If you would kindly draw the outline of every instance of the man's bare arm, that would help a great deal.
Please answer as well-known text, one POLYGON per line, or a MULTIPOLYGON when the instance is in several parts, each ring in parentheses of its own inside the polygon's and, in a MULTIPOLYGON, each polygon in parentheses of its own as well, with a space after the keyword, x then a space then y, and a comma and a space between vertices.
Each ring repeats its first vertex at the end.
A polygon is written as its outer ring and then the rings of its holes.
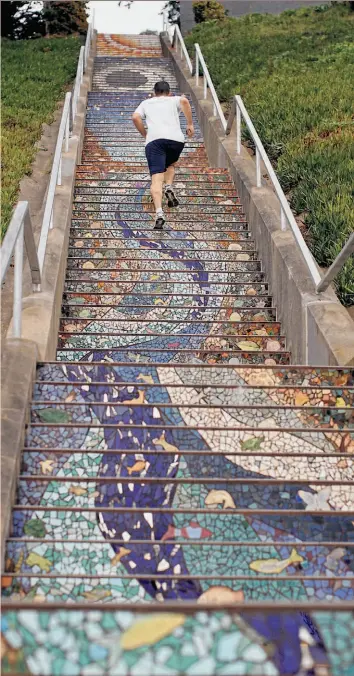
POLYGON ((132 120, 135 126, 139 132, 143 137, 144 138, 146 138, 147 133, 145 128, 144 125, 142 117, 137 113, 133 113, 132 120))
POLYGON ((187 127, 186 131, 188 136, 191 137, 194 135, 194 129, 192 117, 192 110, 188 100, 184 95, 182 95, 180 101, 180 103, 181 109, 186 119, 187 123, 187 127))

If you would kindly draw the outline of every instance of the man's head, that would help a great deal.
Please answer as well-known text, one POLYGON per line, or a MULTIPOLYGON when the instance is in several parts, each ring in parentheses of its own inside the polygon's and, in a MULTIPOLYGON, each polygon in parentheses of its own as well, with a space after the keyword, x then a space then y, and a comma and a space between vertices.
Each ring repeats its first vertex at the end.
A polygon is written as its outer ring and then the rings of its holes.
POLYGON ((170 94, 170 86, 168 82, 164 81, 157 81, 154 87, 154 92, 155 96, 169 96, 170 94))

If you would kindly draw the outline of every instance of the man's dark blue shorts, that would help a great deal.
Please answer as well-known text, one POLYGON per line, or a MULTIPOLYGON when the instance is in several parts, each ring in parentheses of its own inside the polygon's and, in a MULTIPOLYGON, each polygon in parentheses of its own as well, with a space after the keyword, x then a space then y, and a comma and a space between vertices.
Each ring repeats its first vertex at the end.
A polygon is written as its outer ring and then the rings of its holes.
POLYGON ((167 139, 157 139, 147 144, 145 148, 146 156, 148 163, 150 174, 151 175, 159 173, 164 173, 168 167, 178 161, 184 147, 184 143, 167 139))

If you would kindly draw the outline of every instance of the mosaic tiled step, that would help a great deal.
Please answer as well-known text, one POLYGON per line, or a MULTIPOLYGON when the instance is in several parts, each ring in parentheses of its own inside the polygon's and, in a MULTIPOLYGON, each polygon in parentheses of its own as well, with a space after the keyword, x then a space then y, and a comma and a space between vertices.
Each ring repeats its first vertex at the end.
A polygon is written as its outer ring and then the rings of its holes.
POLYGON ((161 326, 159 322, 149 321, 149 330, 139 331, 131 321, 118 325, 112 321, 108 326, 103 323, 95 322, 86 323, 86 326, 76 328, 72 324, 59 331, 58 344, 59 348, 66 346, 80 347, 86 339, 90 341, 91 347, 105 347, 107 343, 106 334, 109 330, 109 337, 113 348, 115 342, 119 347, 127 336, 133 343, 132 348, 145 340, 147 342, 152 339, 161 337, 161 329, 164 333, 164 345, 168 346, 168 341, 173 342, 172 338, 175 336, 177 342, 182 340, 190 339, 190 344, 201 342, 201 349, 205 349, 209 353, 224 351, 227 352, 232 351, 255 352, 263 349, 268 352, 279 352, 285 349, 285 337, 280 335, 270 337, 267 333, 248 335, 226 328, 222 334, 216 331, 206 338, 207 327, 202 321, 183 329, 179 326, 184 323, 182 319, 175 325, 172 321, 166 322, 166 326, 161 326), (213 341, 221 344, 213 346, 213 341))
MULTIPOLYGON (((229 223, 245 223, 239 229, 247 229, 245 217, 242 213, 227 214, 223 213, 204 213, 202 217, 199 213, 193 214, 186 211, 176 213, 176 210, 167 210, 169 218, 168 222, 170 225, 176 221, 181 222, 188 222, 190 225, 192 239, 193 237, 193 225, 196 223, 208 225, 209 223, 213 224, 218 223, 224 224, 229 223)), ((114 215, 114 209, 107 212, 103 211, 87 211, 83 212, 76 209, 73 213, 73 218, 77 219, 96 220, 113 221, 117 222, 117 216, 114 215)), ((120 221, 129 222, 137 221, 136 210, 133 208, 123 210, 119 210, 120 221)), ((139 212, 140 228, 143 221, 148 222, 153 219, 153 213, 144 210, 139 212)), ((165 231, 164 229, 161 234, 163 240, 165 231)))
MULTIPOLYGON (((193 303, 193 298, 188 299, 184 296, 176 298, 158 297, 150 297, 139 298, 133 294, 125 296, 123 301, 121 295, 105 294, 98 295, 66 293, 62 310, 62 318, 76 317, 80 319, 102 319, 106 318, 115 319, 120 319, 123 313, 128 320, 135 317, 138 319, 143 318, 144 314, 156 311, 156 307, 164 307, 164 317, 181 310, 190 317, 206 321, 209 316, 214 317, 215 313, 213 309, 218 303, 218 297, 214 298, 209 307, 203 310, 197 303, 193 303), (119 302, 118 306, 113 301, 119 302)), ((275 310, 271 308, 271 296, 258 296, 258 305, 240 294, 235 301, 236 305, 232 305, 232 301, 223 305, 218 316, 222 318, 234 315, 241 318, 241 323, 250 313, 252 307, 254 315, 264 317, 263 308, 266 308, 275 314, 275 310)), ((245 322, 254 325, 254 330, 259 331, 259 335, 265 335, 265 331, 269 333, 267 320, 249 320, 245 322)), ((245 328, 246 334, 249 329, 245 328)))
MULTIPOLYGON (((183 167, 178 167, 176 171, 176 180, 180 180, 183 175, 183 180, 189 179, 194 181, 199 180, 205 181, 209 180, 213 181, 230 182, 230 174, 226 169, 222 169, 209 167, 205 167, 202 175, 194 170, 183 167)), ((108 166, 100 168, 95 167, 95 164, 92 165, 94 171, 111 179, 122 180, 129 180, 126 178, 131 176, 135 181, 136 173, 146 179, 149 175, 147 166, 142 170, 138 167, 131 167, 127 170, 121 167, 117 167, 117 172, 114 171, 114 166, 110 172, 111 165, 118 164, 116 163, 107 162, 108 166)), ((87 169, 81 165, 77 165, 76 173, 80 179, 80 174, 88 174, 87 169)))
MULTIPOLYGON (((210 426, 221 421, 225 411, 229 414, 231 426, 243 425, 250 428, 252 432, 261 423, 264 428, 272 418, 272 424, 280 428, 284 425, 301 428, 305 426, 332 429, 343 429, 354 432, 354 409, 346 406, 332 408, 320 406, 302 407, 273 405, 269 406, 238 403, 232 403, 232 396, 225 404, 225 396, 221 404, 215 403, 214 397, 196 396, 189 403, 185 403, 185 393, 182 389, 174 391, 174 398, 184 417, 192 421, 208 414, 210 426)), ((131 400, 125 387, 105 388, 106 396, 104 401, 92 399, 92 405, 97 409, 106 407, 107 419, 124 408, 133 416, 140 412, 137 407, 142 407, 148 415, 155 416, 152 407, 156 406, 168 415, 177 414, 170 402, 162 401, 164 393, 153 391, 147 392, 137 384, 133 389, 131 400)), ((53 417, 63 411, 62 417, 70 421, 74 414, 81 415, 85 409, 85 402, 77 391, 77 401, 63 402, 55 408, 51 401, 43 401, 39 398, 31 407, 31 420, 41 421, 52 413, 53 417)), ((345 463, 334 463, 333 468, 328 461, 328 471, 332 475, 327 477, 316 475, 318 468, 311 465, 312 474, 302 481, 324 486, 328 480, 343 482, 354 479, 353 458, 345 463)), ((227 488, 228 482, 232 483, 232 477, 223 477, 215 483, 223 483, 222 489, 227 488)), ((278 483, 289 480, 286 467, 284 474, 273 480, 278 483)), ((210 475, 205 470, 202 478, 209 476, 211 482, 216 477, 215 471, 210 475)), ((271 483, 268 476, 255 482, 271 483)), ((137 480, 133 470, 127 474, 137 480)), ((259 447, 263 444, 257 431, 259 447)), ((160 478, 160 484, 165 477, 160 478)), ((52 476, 48 481, 54 480, 52 476)), ((134 464, 135 458, 131 458, 134 464)))
MULTIPOLYGON (((148 190, 150 186, 150 180, 145 175, 144 180, 135 180, 135 186, 133 181, 119 181, 109 180, 103 181, 92 179, 80 180, 76 181, 75 194, 80 195, 88 195, 93 194, 97 195, 124 194, 141 194, 142 189, 148 190)), ((237 197, 237 192, 231 183, 226 183, 221 186, 210 182, 211 181, 199 182, 188 181, 188 185, 181 180, 176 180, 174 183, 175 188, 179 190, 179 195, 193 196, 194 195, 237 197)))
MULTIPOLYGON (((141 195, 143 189, 149 190, 149 181, 147 180, 144 182, 139 182, 137 186, 133 186, 128 182, 113 182, 108 185, 107 184, 93 181, 90 185, 80 185, 75 188, 75 196, 79 196, 83 197, 89 195, 89 196, 122 195, 141 195)), ((188 191, 186 186, 179 184, 175 181, 175 188, 179 190, 179 197, 185 197, 187 200, 195 196, 201 197, 222 198, 238 198, 235 189, 221 189, 216 186, 210 187, 196 183, 188 185, 188 191)))
MULTIPOLYGON (((245 388, 245 393, 250 388, 256 388, 276 390, 287 401, 288 391, 294 388, 300 392, 305 388, 315 392, 325 390, 323 401, 325 405, 330 401, 329 397, 336 395, 340 398, 345 390, 351 398, 354 397, 354 369, 341 367, 283 366, 253 366, 247 369, 242 366, 223 367, 190 365, 187 369, 180 367, 170 368, 167 364, 162 367, 163 371, 167 373, 169 382, 186 383, 199 386, 203 383, 225 387, 234 386, 245 388)), ((60 380, 71 385, 75 382, 87 382, 85 367, 90 367, 90 375, 92 382, 103 380, 108 383, 120 382, 124 375, 124 383, 129 381, 134 372, 145 386, 154 383, 160 384, 159 377, 155 370, 151 366, 137 373, 134 366, 132 371, 129 366, 121 372, 118 364, 105 364, 86 362, 78 365, 74 372, 75 378, 71 380, 67 369, 64 365, 53 362, 48 362, 37 367, 37 381, 56 380, 60 374, 60 380)), ((353 400, 349 399, 347 404, 353 400)))
MULTIPOLYGON (((150 617, 134 608, 114 610, 104 605, 96 606, 91 605, 95 612, 85 607, 78 610, 69 607, 53 611, 33 607, 20 612, 11 608, 4 610, 4 652, 3 673, 9 673, 15 663, 18 673, 25 673, 28 663, 36 664, 41 658, 53 674, 64 673, 70 664, 80 674, 90 664, 92 673, 101 674, 108 673, 112 676, 125 673, 148 674, 193 674, 201 662, 206 673, 221 673, 234 668, 244 675, 259 673, 269 676, 282 672, 276 670, 266 641, 251 628, 256 623, 250 612, 237 619, 232 610, 206 613, 199 609, 190 614, 183 614, 176 607, 175 614, 158 613, 149 606, 150 617), (54 654, 48 647, 57 635, 62 637, 54 654), (155 629, 155 641, 151 640, 149 629, 153 625, 155 629), (117 646, 119 646, 119 671, 117 667, 117 646)), ((329 610, 310 613, 319 628, 329 652, 328 672, 335 676, 349 674, 350 666, 354 658, 354 623, 350 612, 329 610)), ((283 613, 280 619, 280 626, 293 622, 296 626, 298 614, 283 613)), ((259 624, 266 626, 273 615, 271 608, 259 614, 259 624)), ((279 637, 275 641, 277 655, 282 653, 283 639, 279 637)), ((95 588, 95 597, 107 597, 99 583, 95 588)), ((58 583, 56 593, 63 594, 58 583)))
MULTIPOLYGON (((173 274, 180 274, 199 275, 194 278, 207 283, 213 281, 212 272, 205 269, 203 265, 205 259, 200 257, 198 266, 198 257, 195 263, 188 266, 187 264, 191 259, 194 254, 196 257, 199 252, 197 248, 193 249, 189 248, 180 247, 180 251, 192 252, 196 253, 174 261, 174 268, 166 263, 163 258, 160 262, 161 272, 165 270, 173 274)), ((261 262, 257 259, 258 253, 249 249, 246 253, 241 253, 235 256, 235 262, 231 261, 227 264, 221 265, 221 272, 229 274, 229 282, 234 279, 233 274, 238 274, 238 281, 241 279, 240 274, 256 270, 261 272, 261 262)), ((121 237, 109 238, 81 238, 72 237, 70 240, 70 247, 80 249, 80 252, 85 254, 85 250, 89 249, 95 251, 102 248, 115 251, 115 247, 119 246, 119 239, 125 239, 121 237)), ((216 269, 216 262, 223 262, 223 242, 229 243, 232 240, 221 238, 217 239, 213 234, 211 237, 205 237, 204 242, 209 242, 215 251, 221 252, 219 256, 215 257, 214 270, 216 269)), ((142 271, 151 271, 156 270, 156 264, 151 265, 149 264, 143 265, 138 263, 134 266, 119 266, 125 274, 130 269, 138 269, 142 271)), ((134 242, 145 241, 161 243, 159 239, 154 237, 150 237, 148 233, 143 236, 143 231, 134 238, 134 242)), ((105 261, 99 258, 97 262, 101 261, 101 264, 97 266, 101 269, 105 269, 105 261)), ((88 272, 95 267, 93 263, 92 265, 86 265, 88 272)), ((163 249, 167 258, 169 254, 169 250, 163 249)), ((199 240, 191 240, 195 244, 199 240)), ((183 236, 179 241, 184 242, 183 236)), ((132 259, 138 260, 133 255, 132 259)), ((223 283, 228 280, 222 279, 223 283)))
MULTIPOLYGON (((213 272, 204 273, 203 279, 196 273, 184 271, 178 272, 164 269, 156 270, 135 268, 131 270, 122 268, 114 270, 102 267, 93 270, 91 265, 90 269, 81 270, 75 269, 68 271, 66 281, 70 283, 74 281, 91 283, 100 282, 107 282, 122 285, 121 290, 130 292, 132 285, 142 285, 139 290, 144 290, 148 292, 152 290, 157 294, 159 290, 172 291, 167 285, 175 285, 182 290, 182 286, 196 286, 196 294, 199 286, 206 292, 219 292, 224 291, 237 294, 238 286, 244 283, 244 272, 224 274, 224 275, 213 272), (223 275, 225 280, 220 281, 223 275), (238 285, 235 290, 234 284, 238 285)), ((251 284, 256 280, 252 274, 245 277, 246 283, 251 284)))
MULTIPOLYGON (((197 236, 204 232, 204 240, 212 238, 221 239, 227 238, 228 241, 237 242, 239 246, 234 246, 233 251, 255 251, 255 244, 251 237, 251 233, 245 229, 245 226, 236 225, 235 227, 225 226, 217 224, 209 224, 203 228, 193 227, 193 235, 197 236)), ((71 236, 78 239, 82 238, 103 240, 107 238, 117 238, 116 233, 123 234, 122 226, 114 227, 111 222, 106 223, 102 221, 100 222, 87 221, 78 219, 72 219, 71 236)), ((164 231, 172 235, 176 232, 182 234, 186 237, 190 237, 190 230, 186 230, 186 224, 182 223, 173 222, 173 229, 170 222, 166 227, 164 231)), ((139 228, 142 221, 129 221, 131 227, 139 229, 140 233, 149 233, 151 237, 157 233, 152 231, 151 227, 139 228)), ((147 221, 145 226, 149 226, 149 221, 147 221)))
MULTIPOLYGON (((192 391, 196 386, 196 382, 169 382, 168 387, 179 390, 181 401, 187 394, 189 402, 197 401, 223 404, 266 406, 263 402, 268 401, 268 408, 280 407, 293 407, 297 410, 305 409, 305 413, 316 407, 327 408, 337 408, 338 404, 343 404, 351 410, 354 406, 354 390, 349 388, 340 388, 340 395, 336 386, 328 386, 324 388, 313 386, 294 386, 287 387, 285 392, 281 385, 265 385, 261 387, 250 385, 243 385, 242 390, 239 385, 232 382, 226 385, 218 385, 212 384, 208 381, 209 375, 205 374, 205 383, 198 381, 198 392, 192 391)), ((80 393, 80 387, 87 384, 87 380, 83 379, 72 382, 68 380, 50 380, 44 371, 43 378, 38 378, 35 383, 34 395, 37 403, 43 398, 51 402, 60 401, 78 401, 80 393)), ((111 385, 107 390, 107 394, 115 404, 121 388, 132 387, 134 392, 143 391, 148 402, 161 400, 161 383, 152 379, 149 383, 140 378, 138 382, 130 380, 111 385)), ((94 401, 99 401, 100 388, 107 387, 107 380, 90 381, 90 390, 94 401)), ((63 378, 63 371, 52 375, 63 378)), ((354 458, 347 454, 347 460, 354 463, 354 458)))
MULTIPOLYGON (((116 208, 109 206, 106 211, 104 204, 93 205, 93 208, 83 209, 82 206, 73 209, 72 217, 76 219, 100 220, 129 221, 135 221, 139 219, 141 227, 143 221, 147 222, 152 220, 154 213, 152 208, 146 205, 138 211, 135 204, 126 204, 116 208)), ((165 207, 164 210, 169 219, 172 224, 175 220, 189 222, 190 228, 191 240, 193 237, 193 224, 196 223, 234 223, 245 223, 240 229, 247 229, 247 225, 244 216, 241 212, 236 211, 237 207, 235 207, 233 212, 225 213, 221 210, 215 212, 215 207, 205 207, 204 213, 193 212, 189 210, 178 211, 165 207)), ((163 237, 165 231, 163 229, 161 236, 163 237)))
MULTIPOLYGON (((126 272, 128 270, 144 272, 150 272, 168 270, 185 274, 190 274, 199 270, 197 264, 199 261, 199 269, 208 275, 207 279, 209 280, 209 274, 219 269, 220 273, 232 273, 235 269, 233 261, 223 261, 219 259, 211 262, 207 263, 205 259, 193 259, 192 256, 187 258, 178 265, 178 259, 176 264, 176 259, 172 258, 169 259, 168 254, 162 257, 151 257, 144 259, 141 255, 124 258, 124 254, 120 257, 111 246, 112 254, 104 258, 100 256, 94 257, 90 256, 82 257, 70 258, 68 269, 106 269, 116 270, 120 269, 126 272), (190 266, 186 265, 189 260, 190 266)), ((241 250, 248 252, 250 260, 257 255, 249 247, 249 243, 245 242, 244 246, 241 250)), ((108 239, 110 242, 108 235, 112 233, 108 232, 106 238, 101 238, 100 241, 108 239)), ((247 281, 248 272, 241 274, 247 274, 243 281, 247 281)), ((263 278, 264 274, 260 272, 260 276, 259 280, 263 278)), ((241 272, 236 272, 237 276, 239 277, 241 272)), ((117 237, 114 241, 121 238, 117 237)))
POLYGON ((71 340, 76 344, 70 346, 68 341, 65 347, 61 347, 57 354, 58 361, 76 361, 92 357, 98 360, 112 359, 119 361, 144 364, 149 363, 159 366, 164 363, 189 365, 197 360, 200 365, 205 363, 212 364, 243 364, 247 365, 254 364, 290 364, 290 353, 285 351, 279 352, 260 350, 243 351, 239 350, 224 350, 222 346, 213 350, 200 347, 200 341, 196 339, 199 348, 183 347, 186 343, 190 344, 192 340, 188 339, 183 340, 179 337, 170 341, 170 347, 162 348, 156 347, 151 349, 145 340, 139 347, 135 343, 128 349, 117 346, 116 341, 107 339, 105 347, 92 347, 89 334, 86 338, 71 340), (77 344, 81 341, 81 346, 77 344))
MULTIPOLYGON (((198 322, 202 325, 209 324, 213 336, 220 333, 226 332, 226 335, 233 333, 237 335, 247 335, 259 331, 259 335, 267 336, 280 335, 281 329, 279 322, 248 322, 236 321, 228 319, 208 319, 201 311, 198 319, 188 317, 188 325, 194 330, 198 322)), ((104 329, 106 322, 110 322, 108 330, 118 331, 123 330, 122 322, 134 328, 138 334, 147 323, 151 322, 155 326, 160 325, 160 332, 164 328, 162 325, 168 323, 174 325, 184 321, 186 313, 185 309, 180 313, 177 312, 176 308, 173 308, 172 312, 168 313, 168 311, 164 313, 164 318, 159 318, 155 320, 142 317, 138 310, 136 318, 133 312, 129 318, 125 314, 123 318, 115 318, 108 315, 99 322, 94 322, 95 330, 99 330, 104 329), (138 322, 137 328, 133 323, 138 322), (170 318, 166 318, 167 315, 170 314, 170 318), (180 319, 178 318, 179 313, 181 315, 180 319)), ((60 331, 76 331, 81 328, 85 328, 87 324, 84 317, 69 321, 63 316, 60 321, 60 331)))
MULTIPOLYGON (((200 318, 208 315, 208 310, 203 310, 200 305, 193 301, 193 296, 184 295, 172 298, 167 296, 138 297, 133 294, 125 297, 124 302, 117 306, 117 302, 121 301, 121 295, 109 293, 93 294, 83 294, 66 292, 63 300, 62 311, 63 317, 76 317, 90 319, 106 317, 108 310, 111 318, 120 318, 123 308, 128 318, 136 315, 141 316, 143 311, 150 312, 156 309, 156 305, 171 308, 172 312, 182 310, 192 313, 193 317, 200 318)), ((220 311, 221 316, 223 311, 230 316, 236 311, 243 321, 258 322, 272 321, 275 317, 275 309, 271 307, 272 298, 268 296, 258 296, 258 306, 254 300, 250 300, 245 296, 240 295, 234 299, 234 305, 230 302, 223 305, 224 310, 220 311)), ((219 305, 218 297, 213 297, 214 305, 219 305)), ((211 301, 209 313, 213 314, 211 301)))

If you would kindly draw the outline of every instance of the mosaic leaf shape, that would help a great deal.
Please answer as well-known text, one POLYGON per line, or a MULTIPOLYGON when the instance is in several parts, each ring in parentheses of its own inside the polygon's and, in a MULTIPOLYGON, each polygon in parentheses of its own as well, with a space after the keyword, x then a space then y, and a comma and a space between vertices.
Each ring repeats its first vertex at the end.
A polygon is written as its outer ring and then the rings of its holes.
POLYGON ((242 450, 259 450, 263 441, 264 441, 264 437, 260 437, 256 438, 252 438, 245 441, 241 442, 241 446, 242 450))
POLYGON ((259 350, 259 348, 258 344, 252 341, 240 341, 242 342, 238 342, 237 345, 241 350, 246 351, 254 351, 259 350))
POLYGON ((41 519, 31 519, 24 524, 24 532, 27 536, 31 536, 39 538, 43 538, 46 533, 46 529, 44 523, 41 519))
POLYGON ((64 423, 70 421, 71 418, 68 412, 60 409, 50 408, 37 409, 37 413, 40 418, 43 422, 54 423, 64 423))

